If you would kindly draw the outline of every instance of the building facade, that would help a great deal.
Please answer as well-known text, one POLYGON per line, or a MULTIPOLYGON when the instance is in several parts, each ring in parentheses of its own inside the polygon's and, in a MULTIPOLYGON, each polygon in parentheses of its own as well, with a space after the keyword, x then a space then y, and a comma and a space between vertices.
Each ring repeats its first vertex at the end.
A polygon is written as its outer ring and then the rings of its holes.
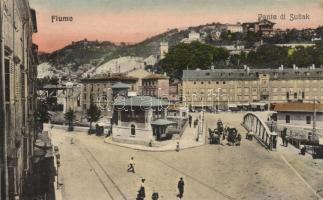
POLYGON ((129 92, 137 93, 138 87, 138 78, 127 76, 125 74, 121 74, 117 73, 118 74, 111 74, 82 79, 81 81, 82 85, 81 94, 81 99, 82 111, 85 112, 89 108, 91 103, 95 104, 104 111, 103 114, 111 115, 112 111, 113 97, 112 90, 112 86, 117 83, 120 82, 130 85, 129 92))
POLYGON ((112 121, 112 140, 117 142, 138 144, 147 145, 152 141, 159 140, 166 138, 167 134, 167 130, 168 126, 175 124, 175 122, 167 120, 167 112, 168 102, 154 97, 146 96, 135 96, 131 97, 125 96, 121 96, 114 100, 114 109, 112 121))
POLYGON ((225 24, 226 28, 226 30, 232 32, 230 33, 235 33, 240 32, 238 33, 243 33, 243 28, 242 24, 238 23, 236 24, 225 24))
POLYGON ((0 73, 1 89, 0 101, 1 107, 0 113, 1 159, 1 199, 7 200, 23 198, 24 186, 30 174, 32 162, 31 161, 33 154, 33 147, 36 131, 35 117, 36 105, 36 96, 35 83, 37 75, 37 51, 38 47, 32 43, 32 34, 37 32, 36 17, 35 10, 30 9, 28 0, 2 0, 0 6, 1 13, 0 22, 1 26, 0 31, 1 45, 0 43, 1 55, 0 53, 1 69, 0 73))
POLYGON ((183 89, 183 102, 189 106, 198 107, 208 107, 222 109, 227 109, 231 106, 247 105, 267 104, 290 102, 311 102, 316 96, 319 100, 323 100, 323 69, 319 68, 305 68, 283 69, 282 67, 279 69, 250 69, 246 66, 245 69, 225 69, 203 70, 184 70, 182 79, 183 89))
POLYGON ((169 94, 169 77, 159 74, 152 74, 142 79, 142 94, 145 96, 152 96, 160 98, 168 98, 169 94))
POLYGON ((277 128, 282 131, 285 127, 290 132, 301 135, 307 137, 312 135, 314 127, 315 125, 316 133, 323 137, 323 104, 319 104, 317 101, 314 105, 314 100, 313 103, 280 103, 275 105, 274 109, 277 113, 277 128), (315 119, 315 124, 313 123, 315 119))
POLYGON ((272 36, 270 35, 274 34, 274 27, 275 23, 265 19, 260 19, 260 20, 256 22, 252 22, 244 23, 242 24, 244 32, 248 32, 249 31, 258 33, 257 32, 263 33, 261 34, 264 36, 272 36))

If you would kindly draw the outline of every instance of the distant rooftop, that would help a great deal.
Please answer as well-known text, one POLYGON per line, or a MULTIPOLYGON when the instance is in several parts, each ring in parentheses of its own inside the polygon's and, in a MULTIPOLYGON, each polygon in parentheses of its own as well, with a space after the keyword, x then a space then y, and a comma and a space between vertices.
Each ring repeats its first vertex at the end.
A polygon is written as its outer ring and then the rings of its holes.
MULTIPOLYGON (((274 109, 275 111, 280 112, 314 112, 314 103, 302 103, 296 102, 294 103, 281 103, 275 104, 274 109)), ((323 112, 323 104, 316 104, 316 108, 317 112, 323 112)))
POLYGON ((135 82, 139 79, 138 78, 130 76, 125 75, 127 74, 117 73, 113 73, 115 74, 102 74, 87 78, 84 78, 80 81, 83 82, 96 82, 115 81, 121 82, 126 81, 135 82))
POLYGON ((132 87, 128 84, 122 83, 123 82, 118 82, 116 83, 110 88, 115 89, 128 89, 132 87))
POLYGON ((323 79, 323 68, 317 68, 313 69, 305 68, 299 68, 295 69, 289 68, 281 70, 282 69, 250 69, 248 70, 240 68, 242 69, 225 69, 203 70, 184 70, 182 78, 183 81, 192 81, 213 80, 217 80, 221 81, 230 80, 258 80, 260 74, 264 74, 269 75, 271 80, 277 80, 300 79, 312 79, 316 80, 323 79))
POLYGON ((130 97, 120 97, 115 100, 114 105, 115 106, 125 106, 142 107, 159 107, 163 106, 164 107, 169 105, 169 102, 165 100, 149 96, 134 96, 130 97))
POLYGON ((151 79, 169 79, 169 77, 161 74, 153 74, 149 75, 143 78, 144 80, 151 79))

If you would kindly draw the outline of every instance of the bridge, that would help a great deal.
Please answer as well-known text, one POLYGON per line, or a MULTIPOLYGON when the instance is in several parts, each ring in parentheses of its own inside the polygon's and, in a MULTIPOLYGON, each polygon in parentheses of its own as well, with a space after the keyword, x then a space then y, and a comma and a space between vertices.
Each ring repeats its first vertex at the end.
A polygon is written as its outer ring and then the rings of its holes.
POLYGON ((246 128, 248 132, 252 132, 254 137, 266 148, 270 150, 276 150, 277 148, 277 133, 271 131, 264 120, 259 116, 255 113, 250 112, 244 115, 242 125, 246 128))

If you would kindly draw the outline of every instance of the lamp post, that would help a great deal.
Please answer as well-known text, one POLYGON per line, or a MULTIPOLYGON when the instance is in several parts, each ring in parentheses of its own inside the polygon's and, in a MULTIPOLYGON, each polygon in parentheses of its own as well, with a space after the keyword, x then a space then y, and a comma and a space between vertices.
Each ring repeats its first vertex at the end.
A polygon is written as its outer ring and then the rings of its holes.
POLYGON ((217 89, 218 91, 217 96, 218 94, 217 101, 217 110, 219 110, 220 100, 220 90, 223 88, 219 88, 217 89))

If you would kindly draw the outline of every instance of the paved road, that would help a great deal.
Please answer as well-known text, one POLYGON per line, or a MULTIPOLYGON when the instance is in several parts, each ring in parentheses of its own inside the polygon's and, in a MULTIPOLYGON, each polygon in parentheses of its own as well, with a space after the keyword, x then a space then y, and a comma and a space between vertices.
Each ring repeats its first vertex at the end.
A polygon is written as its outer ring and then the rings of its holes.
MULTIPOLYGON (((254 141, 243 140, 241 147, 232 147, 224 145, 207 145, 193 149, 189 149, 178 152, 144 152, 103 143, 103 137, 89 136, 83 133, 67 133, 61 130, 51 130, 54 143, 59 146, 61 157, 61 178, 63 185, 61 189, 63 198, 67 200, 83 200, 134 199, 139 188, 141 176, 145 178, 146 193, 149 198, 153 191, 158 191, 162 199, 169 200, 176 199, 177 189, 177 182, 180 177, 184 177, 185 185, 184 199, 190 200, 243 199, 253 200, 264 199, 284 199, 299 200, 315 199, 313 192, 304 185, 278 154, 266 150, 254 141), (126 169, 131 156, 135 157, 136 169, 136 174, 127 173, 126 169), (75 144, 70 144, 71 136, 75 139, 75 144)), ((219 117, 225 122, 230 122, 230 126, 239 126, 240 120, 238 115, 205 115, 205 121, 208 127, 213 127, 219 117)), ((321 184, 323 181, 316 181, 315 184, 321 184)))

